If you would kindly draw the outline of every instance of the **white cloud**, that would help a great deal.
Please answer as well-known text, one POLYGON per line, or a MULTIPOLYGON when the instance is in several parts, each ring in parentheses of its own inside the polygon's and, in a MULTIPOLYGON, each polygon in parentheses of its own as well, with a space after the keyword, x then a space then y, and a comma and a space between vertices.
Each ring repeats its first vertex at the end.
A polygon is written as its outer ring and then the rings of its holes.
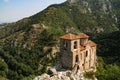
POLYGON ((11 0, 2 0, 5 2, 9 2, 11 0))

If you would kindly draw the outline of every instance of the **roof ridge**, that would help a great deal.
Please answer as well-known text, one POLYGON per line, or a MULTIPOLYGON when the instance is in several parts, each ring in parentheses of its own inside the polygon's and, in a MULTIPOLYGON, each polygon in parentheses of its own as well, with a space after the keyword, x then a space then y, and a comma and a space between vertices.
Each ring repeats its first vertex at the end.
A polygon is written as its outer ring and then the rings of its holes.
POLYGON ((75 36, 74 34, 69 33, 64 35, 60 38, 64 39, 73 40, 78 38, 76 34, 75 36))
POLYGON ((88 35, 84 33, 81 33, 77 35, 79 38, 89 38, 89 36, 88 35))

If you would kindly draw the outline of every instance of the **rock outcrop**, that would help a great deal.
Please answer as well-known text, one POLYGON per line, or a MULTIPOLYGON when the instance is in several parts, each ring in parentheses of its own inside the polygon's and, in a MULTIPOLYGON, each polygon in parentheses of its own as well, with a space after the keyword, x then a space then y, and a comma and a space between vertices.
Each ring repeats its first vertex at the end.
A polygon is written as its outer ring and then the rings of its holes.
POLYGON ((94 76, 94 79, 89 79, 84 77, 83 74, 84 74, 82 71, 81 73, 79 69, 76 73, 77 74, 73 74, 72 71, 68 70, 58 71, 55 70, 55 68, 50 68, 50 71, 53 73, 50 75, 45 73, 40 76, 37 77, 33 80, 97 80, 94 76))

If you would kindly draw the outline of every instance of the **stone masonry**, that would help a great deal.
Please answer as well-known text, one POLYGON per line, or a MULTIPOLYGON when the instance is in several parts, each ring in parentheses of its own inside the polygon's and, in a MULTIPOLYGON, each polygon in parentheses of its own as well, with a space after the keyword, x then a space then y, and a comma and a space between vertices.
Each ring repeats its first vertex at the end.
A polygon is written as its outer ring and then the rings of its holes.
POLYGON ((82 71, 88 70, 93 67, 95 67, 96 61, 96 47, 97 47, 96 43, 92 42, 94 41, 89 40, 89 36, 83 33, 81 33, 77 35, 72 34, 68 33, 70 34, 62 35, 64 36, 60 37, 60 49, 61 61, 62 65, 64 68, 72 70, 75 66, 76 65, 77 65, 77 69, 81 69, 79 70, 82 71))

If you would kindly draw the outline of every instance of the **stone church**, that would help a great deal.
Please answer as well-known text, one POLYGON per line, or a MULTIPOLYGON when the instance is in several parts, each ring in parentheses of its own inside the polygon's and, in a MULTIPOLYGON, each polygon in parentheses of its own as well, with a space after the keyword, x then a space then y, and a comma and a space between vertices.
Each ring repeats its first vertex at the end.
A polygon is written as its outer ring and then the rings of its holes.
POLYGON ((71 33, 64 35, 60 37, 60 49, 61 61, 62 65, 64 68, 72 70, 77 64, 77 69, 80 69, 78 70, 83 71, 91 69, 93 67, 95 67, 96 61, 96 50, 97 46, 96 43, 92 42, 94 41, 89 40, 89 36, 83 33, 77 34, 79 35, 69 34, 71 33))

